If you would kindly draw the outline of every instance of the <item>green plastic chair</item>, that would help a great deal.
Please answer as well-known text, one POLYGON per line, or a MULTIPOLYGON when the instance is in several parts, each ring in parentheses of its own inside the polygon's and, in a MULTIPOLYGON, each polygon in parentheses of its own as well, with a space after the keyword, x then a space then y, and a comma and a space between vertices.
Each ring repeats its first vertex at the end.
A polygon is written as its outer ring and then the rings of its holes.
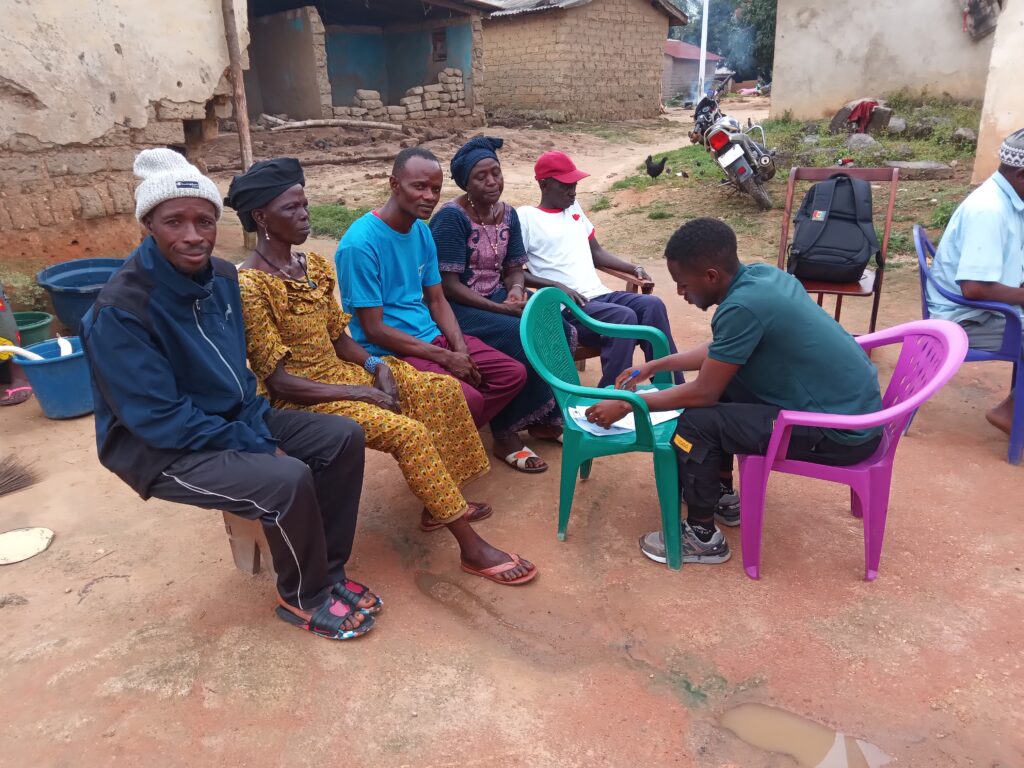
MULTIPOLYGON (((589 477, 594 458, 639 451, 652 453, 669 569, 678 570, 681 566, 680 523, 680 496, 677 459, 671 444, 675 428, 675 421, 652 426, 647 403, 635 393, 622 390, 581 386, 579 376, 563 330, 562 309, 567 308, 582 325, 604 336, 640 339, 651 343, 655 358, 669 354, 668 338, 658 329, 645 326, 609 324, 595 320, 584 313, 563 291, 547 286, 537 292, 526 305, 520 325, 521 340, 530 363, 552 389, 565 419, 561 468, 558 528, 558 540, 565 540, 578 474, 583 481, 589 477), (589 405, 604 399, 624 400, 633 406, 636 425, 636 433, 608 436, 594 436, 577 427, 569 414, 569 407, 589 405)), ((673 386, 671 373, 661 372, 655 376, 654 385, 661 390, 673 386)))

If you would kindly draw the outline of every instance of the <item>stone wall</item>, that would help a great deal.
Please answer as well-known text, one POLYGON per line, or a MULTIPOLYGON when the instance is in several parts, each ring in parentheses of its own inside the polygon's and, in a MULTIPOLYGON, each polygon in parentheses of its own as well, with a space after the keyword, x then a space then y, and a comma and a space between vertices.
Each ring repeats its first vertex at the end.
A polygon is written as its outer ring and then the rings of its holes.
POLYGON ((484 123, 482 92, 483 82, 483 33, 480 15, 474 15, 469 19, 461 18, 423 24, 407 24, 378 28, 350 28, 330 26, 327 30, 328 48, 335 52, 333 70, 328 50, 328 66, 324 71, 326 78, 337 77, 334 92, 336 100, 332 112, 334 117, 398 123, 423 120, 435 121, 440 120, 453 127, 476 127, 484 123), (338 60, 338 47, 346 43, 352 48, 352 39, 375 35, 382 40, 373 44, 381 49, 402 43, 390 38, 416 33, 429 42, 430 32, 437 29, 468 31, 469 46, 456 57, 450 47, 447 62, 429 62, 424 52, 423 61, 417 61, 414 54, 399 78, 393 70, 398 68, 397 55, 375 68, 373 50, 364 50, 355 67, 338 60), (414 75, 410 75, 410 62, 415 64, 414 75), (353 79, 356 83, 353 97, 348 98, 352 93, 353 79), (353 77, 356 68, 365 69, 353 77), (375 85, 357 87, 370 81, 375 85), (463 62, 464 69, 452 64, 463 62), (351 36, 348 40, 342 40, 347 33, 351 36), (414 77, 424 77, 419 83, 414 77))
POLYGON ((20 135, 0 144, 0 234, 6 246, 0 251, 0 265, 39 266, 74 258, 105 255, 123 255, 139 241, 139 227, 134 218, 134 190, 137 181, 131 170, 138 151, 149 147, 176 146, 191 156, 204 141, 216 136, 218 119, 232 116, 227 78, 221 80, 210 102, 178 102, 163 98, 147 106, 147 121, 140 127, 135 127, 130 119, 87 143, 58 144, 20 135))
POLYGON ((467 118, 473 115, 473 109, 467 105, 465 83, 462 71, 454 68, 447 68, 438 75, 438 82, 408 89, 397 105, 385 105, 379 91, 357 90, 353 107, 335 106, 333 112, 335 117, 387 122, 399 122, 448 118, 467 118))
MULTIPOLYGON (((135 179, 131 171, 135 155, 141 148, 172 145, 193 152, 203 140, 215 136, 217 118, 230 116, 229 88, 223 75, 228 64, 221 4, 218 0, 177 0, 173 3, 69 3, 63 0, 6 3, 0 57, 0 239, 0 277, 14 269, 26 273, 43 265, 84 256, 125 255, 139 240, 139 227, 133 216, 135 179)), ((248 45, 247 0, 235 0, 236 19, 243 49, 248 45)))
POLYGON ((618 120, 657 116, 659 112, 665 39, 669 28, 669 17, 644 0, 595 0, 579 7, 492 18, 484 22, 484 65, 487 75, 487 102, 493 114, 515 113, 561 121, 584 119, 618 120))

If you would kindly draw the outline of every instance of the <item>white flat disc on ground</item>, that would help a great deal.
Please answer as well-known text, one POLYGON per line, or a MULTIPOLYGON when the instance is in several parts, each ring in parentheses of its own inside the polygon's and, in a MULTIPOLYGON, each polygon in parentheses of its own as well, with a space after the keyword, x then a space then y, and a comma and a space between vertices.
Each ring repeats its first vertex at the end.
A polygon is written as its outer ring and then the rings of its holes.
POLYGON ((0 565, 8 565, 26 560, 46 550, 50 545, 54 537, 54 532, 46 528, 37 527, 33 528, 24 528, 11 530, 0 534, 0 565))

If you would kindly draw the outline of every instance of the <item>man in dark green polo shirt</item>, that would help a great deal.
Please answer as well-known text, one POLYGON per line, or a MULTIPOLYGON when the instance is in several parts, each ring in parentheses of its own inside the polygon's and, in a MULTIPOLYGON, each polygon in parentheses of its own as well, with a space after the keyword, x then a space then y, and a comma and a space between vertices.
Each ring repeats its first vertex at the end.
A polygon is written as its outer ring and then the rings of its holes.
MULTIPOLYGON (((700 371, 696 380, 644 396, 652 411, 683 408, 673 442, 678 456, 683 498, 689 510, 683 526, 683 562, 722 563, 731 557, 727 541, 714 523, 721 496, 731 493, 734 454, 764 455, 780 409, 852 415, 874 412, 882 408, 876 368, 855 340, 814 302, 794 277, 768 264, 743 265, 738 261, 736 236, 729 226, 717 219, 705 218, 686 222, 671 238, 664 252, 679 295, 702 310, 718 305, 712 319, 712 343, 640 365, 638 375, 629 378, 632 369, 621 374, 617 383, 633 388, 659 371, 700 371)), ((841 431, 794 427, 787 457, 837 466, 854 464, 868 458, 880 443, 880 429, 841 431)), ((631 407, 620 401, 603 401, 587 410, 588 419, 605 427, 625 415, 631 407)), ((641 537, 641 551, 653 561, 666 562, 662 533, 657 531, 641 537)), ((720 522, 738 525, 738 514, 725 519, 719 514, 720 522)))

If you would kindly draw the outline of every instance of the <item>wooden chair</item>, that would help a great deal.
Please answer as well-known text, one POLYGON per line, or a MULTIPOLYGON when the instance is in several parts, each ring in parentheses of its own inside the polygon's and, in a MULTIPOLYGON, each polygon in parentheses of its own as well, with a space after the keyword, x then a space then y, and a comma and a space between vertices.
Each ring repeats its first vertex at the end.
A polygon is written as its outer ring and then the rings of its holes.
MULTIPOLYGON (((609 268, 597 267, 598 271, 623 280, 626 284, 625 292, 640 293, 647 295, 653 293, 655 283, 651 280, 646 280, 638 278, 633 274, 609 268)), ((577 370, 584 371, 587 359, 600 358, 600 348, 580 345, 574 355, 577 370)))
POLYGON ((844 297, 873 297, 868 333, 875 332, 887 254, 898 187, 899 168, 809 168, 801 167, 792 169, 789 176, 778 256, 778 268, 785 270, 789 243, 788 236, 791 223, 796 183, 800 181, 817 182, 827 180, 838 172, 869 182, 889 183, 889 193, 877 269, 866 269, 859 282, 839 283, 815 281, 800 281, 809 294, 817 294, 817 303, 822 307, 824 295, 834 295, 836 299, 834 318, 839 321, 844 297))
POLYGON ((272 560, 260 520, 252 520, 227 512, 223 512, 223 518, 234 562, 237 568, 248 575, 256 575, 261 571, 261 565, 267 569, 273 579, 275 575, 272 560))

